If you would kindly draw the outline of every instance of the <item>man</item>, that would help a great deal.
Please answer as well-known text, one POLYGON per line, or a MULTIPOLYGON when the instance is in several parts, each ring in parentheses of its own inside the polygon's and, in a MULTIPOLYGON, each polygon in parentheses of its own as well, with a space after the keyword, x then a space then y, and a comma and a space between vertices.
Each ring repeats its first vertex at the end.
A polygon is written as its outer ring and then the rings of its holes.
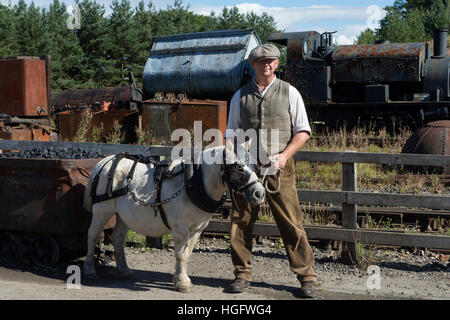
MULTIPOLYGON (((301 222, 302 215, 295 186, 296 172, 293 156, 306 142, 309 138, 311 131, 303 101, 297 89, 275 76, 275 71, 278 66, 280 52, 276 46, 269 44, 265 44, 257 47, 251 51, 248 59, 255 72, 255 78, 235 93, 231 101, 227 129, 235 130, 239 128, 244 130, 253 129, 267 132, 267 141, 261 141, 258 134, 258 149, 263 148, 281 170, 278 174, 266 176, 268 190, 276 190, 280 187, 279 192, 272 193, 266 192, 268 202, 280 232, 288 257, 290 267, 301 283, 300 295, 304 297, 313 297, 315 292, 315 284, 317 277, 312 267, 314 263, 314 256, 301 222), (279 141, 271 141, 270 131, 278 129, 279 141), (278 143, 279 151, 274 148, 278 143)), ((243 292, 250 284, 252 276, 251 260, 253 227, 258 215, 258 208, 251 208, 244 198, 236 195, 236 202, 240 212, 234 210, 231 219, 231 255, 234 266, 235 281, 229 286, 229 292, 236 293, 243 292)))

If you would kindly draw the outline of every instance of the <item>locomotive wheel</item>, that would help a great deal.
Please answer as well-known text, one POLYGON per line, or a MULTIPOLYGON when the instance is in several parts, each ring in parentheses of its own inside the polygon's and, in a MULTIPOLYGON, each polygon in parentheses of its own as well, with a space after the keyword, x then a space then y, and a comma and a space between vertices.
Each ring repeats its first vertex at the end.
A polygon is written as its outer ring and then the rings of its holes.
POLYGON ((52 266, 56 265, 59 260, 60 254, 60 250, 58 244, 54 238, 50 236, 45 235, 40 237, 33 241, 31 255, 31 259, 35 265, 43 267, 46 266, 52 266))
POLYGON ((9 233, 7 233, 0 236, 0 257, 4 259, 9 262, 14 262, 21 261, 24 256, 25 248, 24 243, 21 236, 9 233))

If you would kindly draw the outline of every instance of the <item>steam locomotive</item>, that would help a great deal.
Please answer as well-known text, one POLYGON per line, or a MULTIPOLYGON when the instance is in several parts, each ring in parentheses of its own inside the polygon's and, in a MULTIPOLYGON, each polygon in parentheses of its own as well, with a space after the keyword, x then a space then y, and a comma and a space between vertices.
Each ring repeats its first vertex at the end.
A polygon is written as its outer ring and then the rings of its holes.
POLYGON ((274 33, 267 40, 287 47, 287 58, 283 78, 297 88, 304 98, 310 120, 323 122, 329 127, 337 127, 345 125, 367 124, 371 122, 378 127, 389 127, 407 125, 413 128, 421 127, 425 122, 449 119, 450 91, 450 57, 446 56, 448 29, 436 29, 434 33, 433 53, 428 43, 390 43, 386 41, 378 44, 345 45, 333 46, 333 32, 318 33, 314 31, 306 32, 274 33))

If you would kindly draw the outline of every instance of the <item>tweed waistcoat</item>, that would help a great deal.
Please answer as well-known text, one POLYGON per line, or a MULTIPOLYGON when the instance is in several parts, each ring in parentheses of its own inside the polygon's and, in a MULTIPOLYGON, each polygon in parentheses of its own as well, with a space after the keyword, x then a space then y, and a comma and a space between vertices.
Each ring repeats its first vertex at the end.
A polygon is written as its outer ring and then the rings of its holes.
POLYGON ((240 109, 241 128, 245 131, 249 129, 254 129, 258 131, 258 148, 262 148, 266 151, 268 155, 273 155, 283 151, 286 147, 292 137, 292 124, 289 106, 289 84, 277 78, 263 97, 260 92, 255 82, 251 81, 241 88, 240 109), (278 128, 278 140, 276 134, 271 131, 278 128))

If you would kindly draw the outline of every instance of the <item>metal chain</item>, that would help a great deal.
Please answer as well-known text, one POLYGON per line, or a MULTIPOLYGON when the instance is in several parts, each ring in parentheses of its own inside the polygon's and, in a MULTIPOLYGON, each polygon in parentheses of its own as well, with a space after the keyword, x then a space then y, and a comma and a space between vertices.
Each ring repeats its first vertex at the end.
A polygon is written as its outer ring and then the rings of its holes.
MULTIPOLYGON (((131 190, 129 193, 132 197, 135 202, 142 206, 159 207, 157 206, 163 205, 168 203, 180 195, 183 190, 185 186, 183 183, 183 186, 177 191, 168 198, 164 200, 159 203, 155 202, 151 203, 152 202, 147 202, 140 200, 131 190)), ((155 188, 155 189, 150 196, 150 197, 155 194, 158 190, 158 188, 155 188)))

